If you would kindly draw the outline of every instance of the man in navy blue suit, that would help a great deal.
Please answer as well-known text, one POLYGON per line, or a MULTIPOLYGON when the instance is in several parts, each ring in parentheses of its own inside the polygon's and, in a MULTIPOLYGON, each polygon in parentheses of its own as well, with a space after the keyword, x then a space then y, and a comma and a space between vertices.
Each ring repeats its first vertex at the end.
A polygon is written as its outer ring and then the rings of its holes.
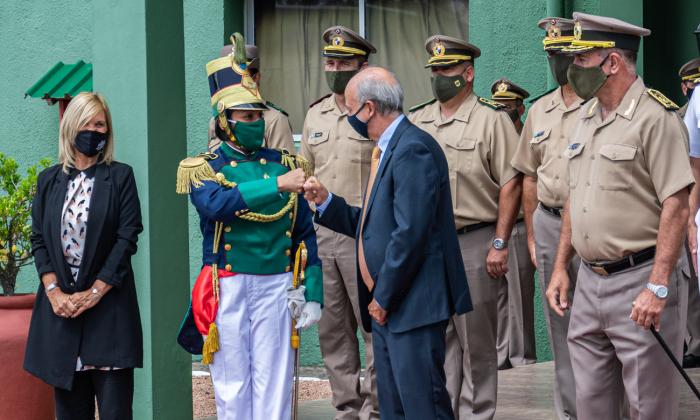
POLYGON ((349 206, 342 197, 332 194, 313 176, 304 183, 305 197, 317 205, 317 223, 357 239, 358 294, 363 327, 372 332, 381 419, 453 419, 444 370, 446 325, 451 315, 469 312, 472 306, 454 222, 446 158, 437 142, 428 134, 412 124, 402 114, 403 90, 393 74, 384 68, 374 67, 362 71, 348 83, 345 93, 350 115, 348 121, 358 133, 377 142, 372 158, 371 170, 362 208, 349 206))

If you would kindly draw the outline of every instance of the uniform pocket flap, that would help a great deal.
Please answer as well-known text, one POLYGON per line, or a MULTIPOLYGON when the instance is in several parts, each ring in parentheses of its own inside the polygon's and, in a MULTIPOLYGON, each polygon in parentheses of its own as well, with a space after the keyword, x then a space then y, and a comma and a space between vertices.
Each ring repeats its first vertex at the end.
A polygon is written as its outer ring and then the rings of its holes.
POLYGON ((329 131, 312 131, 309 135, 308 140, 307 140, 310 145, 315 145, 320 144, 327 141, 329 138, 329 131))
POLYGON ((461 150, 473 150, 476 144, 476 140, 467 138, 452 138, 446 141, 446 145, 454 149, 461 150))
POLYGON ((600 154, 605 157, 611 160, 616 161, 624 161, 633 159, 637 151, 637 147, 632 145, 614 144, 605 144, 600 149, 600 154))
POLYGON ((569 144, 563 154, 566 158, 571 159, 579 155, 582 151, 585 145, 586 144, 582 143, 575 142, 570 144, 569 144))
POLYGON ((545 130, 541 130, 534 133, 532 138, 530 141, 531 144, 537 144, 549 138, 551 131, 551 129, 547 129, 545 130))

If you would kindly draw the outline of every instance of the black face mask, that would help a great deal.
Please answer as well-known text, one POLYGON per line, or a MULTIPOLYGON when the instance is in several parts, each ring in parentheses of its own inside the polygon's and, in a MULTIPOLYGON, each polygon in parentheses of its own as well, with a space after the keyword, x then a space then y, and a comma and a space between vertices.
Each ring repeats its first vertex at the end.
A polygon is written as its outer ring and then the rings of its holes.
POLYGON ((557 53, 548 57, 551 72, 555 80, 559 86, 563 86, 569 83, 567 76, 568 67, 573 63, 575 57, 561 53, 557 53))
POLYGON ((81 153, 89 157, 92 157, 97 155, 103 151, 107 141, 107 133, 89 130, 81 130, 76 136, 74 144, 75 148, 81 153))

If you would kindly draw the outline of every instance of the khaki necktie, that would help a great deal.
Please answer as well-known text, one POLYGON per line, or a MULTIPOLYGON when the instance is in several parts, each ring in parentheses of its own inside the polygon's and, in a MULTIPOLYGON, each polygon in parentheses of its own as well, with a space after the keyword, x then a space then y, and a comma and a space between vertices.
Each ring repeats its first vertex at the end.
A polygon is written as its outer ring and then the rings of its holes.
POLYGON ((360 234, 358 238, 358 262, 359 262, 362 279, 366 285, 369 291, 372 291, 374 286, 374 281, 369 272, 365 257, 363 246, 362 236, 364 228, 365 214, 378 169, 382 151, 379 147, 375 147, 372 152, 371 165, 367 189, 365 195, 361 217, 360 234))

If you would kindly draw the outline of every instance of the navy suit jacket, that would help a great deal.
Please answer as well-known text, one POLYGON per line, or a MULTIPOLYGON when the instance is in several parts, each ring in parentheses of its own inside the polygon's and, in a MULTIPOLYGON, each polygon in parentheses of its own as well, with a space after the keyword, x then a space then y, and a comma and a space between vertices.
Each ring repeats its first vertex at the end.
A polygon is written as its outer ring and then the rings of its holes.
MULTIPOLYGON (((462 314, 472 310, 472 305, 455 226, 446 159, 440 145, 429 135, 405 119, 397 127, 383 155, 367 206, 363 233, 361 238, 369 271, 375 282, 374 290, 370 292, 363 281, 358 266, 357 273, 359 301, 363 327, 367 331, 371 331, 371 319, 367 307, 373 298, 388 312, 387 325, 391 332, 400 333, 449 319, 454 313, 462 314)), ((335 231, 355 238, 359 237, 361 208, 351 206, 341 197, 334 195, 322 215, 316 217, 318 223, 335 231)))

